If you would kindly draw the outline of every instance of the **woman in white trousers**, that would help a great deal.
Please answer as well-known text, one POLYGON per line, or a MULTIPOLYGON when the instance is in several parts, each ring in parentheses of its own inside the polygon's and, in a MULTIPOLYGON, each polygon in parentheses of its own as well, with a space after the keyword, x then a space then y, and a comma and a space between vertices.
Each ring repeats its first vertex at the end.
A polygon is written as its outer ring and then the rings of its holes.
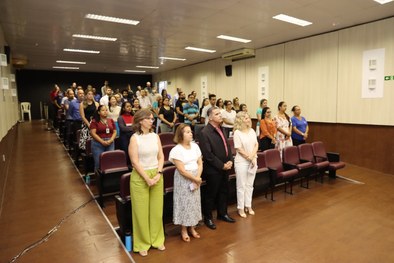
POLYGON ((258 144, 256 132, 251 127, 252 125, 250 117, 245 111, 237 113, 234 125, 234 147, 236 150, 235 163, 234 161, 236 176, 237 200, 237 204, 238 214, 245 219, 247 217, 246 213, 253 215, 255 214, 252 208, 253 185, 257 168, 257 156, 258 144))

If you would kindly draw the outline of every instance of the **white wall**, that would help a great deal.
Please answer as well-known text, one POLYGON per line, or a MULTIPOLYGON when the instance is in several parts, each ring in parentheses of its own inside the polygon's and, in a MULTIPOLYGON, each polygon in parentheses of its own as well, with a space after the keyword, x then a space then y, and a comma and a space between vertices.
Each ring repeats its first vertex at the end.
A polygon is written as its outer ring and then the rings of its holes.
MULTIPOLYGON (((16 89, 16 83, 9 81, 10 90, 6 90, 0 89, 0 141, 2 140, 12 126, 17 122, 19 118, 18 103, 18 97, 12 96, 11 91, 11 87, 16 89)), ((0 67, 0 78, 7 77, 10 81, 10 75, 12 72, 12 66, 8 65, 7 67, 0 67)), ((6 43, 2 29, 0 25, 0 47, 4 47, 6 43)), ((0 48, 0 53, 4 53, 4 49, 0 48)))
POLYGON ((394 111, 394 80, 384 82, 384 97, 375 99, 361 99, 362 61, 363 51, 371 49, 385 48, 385 75, 394 75, 394 22, 394 18, 388 19, 338 31, 264 48, 256 50, 256 58, 234 62, 218 59, 179 69, 153 75, 154 81, 168 80, 172 82, 168 89, 172 95, 178 86, 188 93, 195 89, 200 94, 200 80, 201 76, 207 76, 209 92, 216 94, 218 98, 231 99, 237 96, 241 103, 246 103, 253 118, 258 106, 258 102, 261 98, 257 96, 258 92, 258 67, 269 66, 269 106, 275 110, 279 101, 285 100, 288 105, 288 114, 294 104, 300 105, 304 116, 310 121, 336 123, 349 123, 387 125, 394 125, 394 114, 389 114, 394 111), (226 77, 224 66, 232 63, 232 77, 226 77))

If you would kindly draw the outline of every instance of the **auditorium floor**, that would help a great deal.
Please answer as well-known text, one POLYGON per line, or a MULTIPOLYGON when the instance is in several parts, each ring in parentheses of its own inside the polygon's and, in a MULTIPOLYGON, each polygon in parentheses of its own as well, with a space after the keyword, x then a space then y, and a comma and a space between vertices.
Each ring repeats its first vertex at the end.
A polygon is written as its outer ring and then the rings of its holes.
MULTIPOLYGON (((385 174, 348 164, 339 174, 354 181, 339 178, 330 180, 326 177, 323 184, 311 182, 309 190, 294 186, 294 195, 287 195, 279 188, 275 193, 275 203, 260 196, 253 198, 253 206, 257 215, 242 219, 237 215, 235 204, 229 207, 230 215, 237 219, 235 225, 216 220, 218 228, 213 231, 202 225, 197 227, 202 239, 192 239, 190 243, 183 242, 179 235, 179 228, 172 225, 167 225, 166 251, 162 252, 152 249, 144 259, 137 254, 131 254, 135 262, 294 262, 394 262, 394 191, 394 175, 385 174)), ((8 174, 0 218, 0 262, 8 262, 27 246, 40 239, 69 213, 89 200, 90 196, 81 179, 54 133, 44 131, 43 126, 40 122, 19 124, 15 148, 8 174)), ((129 258, 95 202, 91 202, 70 216, 48 240, 19 258, 19 262, 131 262, 129 258)), ((113 198, 106 198, 104 212, 113 226, 117 225, 113 198)), ((92 185, 92 192, 97 192, 92 185)))

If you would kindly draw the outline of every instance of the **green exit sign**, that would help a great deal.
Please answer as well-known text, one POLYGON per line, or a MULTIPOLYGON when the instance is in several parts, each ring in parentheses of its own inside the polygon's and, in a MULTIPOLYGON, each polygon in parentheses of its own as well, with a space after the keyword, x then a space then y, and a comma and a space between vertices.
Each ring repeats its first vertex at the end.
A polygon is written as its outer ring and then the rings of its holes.
POLYGON ((394 76, 385 76, 384 79, 386 81, 388 81, 394 79, 394 76))

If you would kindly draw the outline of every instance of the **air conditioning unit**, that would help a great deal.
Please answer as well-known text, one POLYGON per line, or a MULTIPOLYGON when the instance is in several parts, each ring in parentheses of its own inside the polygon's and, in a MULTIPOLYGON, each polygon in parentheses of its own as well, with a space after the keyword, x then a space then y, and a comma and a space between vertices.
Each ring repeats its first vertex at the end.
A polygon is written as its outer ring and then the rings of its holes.
POLYGON ((224 59, 228 59, 234 61, 240 60, 243 59, 251 58, 255 57, 255 49, 243 48, 238 50, 237 50, 226 53, 222 55, 223 60, 224 59))

